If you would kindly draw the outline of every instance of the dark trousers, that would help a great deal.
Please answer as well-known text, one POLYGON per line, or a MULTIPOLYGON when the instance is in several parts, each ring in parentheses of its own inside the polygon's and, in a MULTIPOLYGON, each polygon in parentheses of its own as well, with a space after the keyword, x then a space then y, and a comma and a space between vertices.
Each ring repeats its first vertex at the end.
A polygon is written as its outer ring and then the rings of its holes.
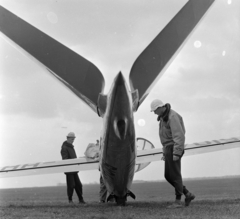
POLYGON ((107 189, 105 185, 101 174, 100 176, 100 188, 99 197, 100 201, 106 201, 107 195, 107 189))
POLYGON ((77 173, 72 173, 74 174, 66 174, 67 187, 67 191, 68 199, 71 200, 72 200, 72 198, 74 190, 74 188, 76 192, 79 199, 79 201, 83 200, 82 193, 82 184, 77 173))
POLYGON ((173 161, 173 146, 169 146, 165 148, 165 178, 175 189, 176 200, 177 199, 181 199, 182 194, 186 195, 188 192, 188 191, 184 185, 183 186, 181 171, 181 157, 179 160, 175 161, 173 161))

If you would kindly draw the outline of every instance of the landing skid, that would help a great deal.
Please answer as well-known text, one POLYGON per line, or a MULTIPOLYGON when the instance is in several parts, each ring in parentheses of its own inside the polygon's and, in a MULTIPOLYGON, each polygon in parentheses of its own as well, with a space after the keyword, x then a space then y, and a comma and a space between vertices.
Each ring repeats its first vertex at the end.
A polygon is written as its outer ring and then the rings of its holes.
POLYGON ((116 198, 116 202, 118 206, 126 206, 126 204, 127 198, 125 197, 116 197, 115 200, 116 198))

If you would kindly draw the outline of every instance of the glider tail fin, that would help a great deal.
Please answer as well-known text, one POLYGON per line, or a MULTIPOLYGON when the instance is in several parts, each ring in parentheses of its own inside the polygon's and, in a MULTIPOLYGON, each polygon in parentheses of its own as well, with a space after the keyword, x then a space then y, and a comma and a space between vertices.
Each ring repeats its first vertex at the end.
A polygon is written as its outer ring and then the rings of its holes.
POLYGON ((133 91, 137 89, 139 93, 139 105, 142 103, 158 80, 162 75, 167 67, 176 55, 201 19, 212 4, 215 0, 189 0, 184 6, 176 15, 166 26, 155 38, 139 56, 134 63, 131 69, 129 77, 131 90, 133 91))
POLYGON ((46 34, 20 18, 0 5, 0 32, 7 38, 10 43, 15 45, 27 55, 32 57, 65 85, 96 112, 97 112, 97 102, 99 93, 103 91, 105 84, 103 76, 97 67, 93 64, 61 43, 46 34))

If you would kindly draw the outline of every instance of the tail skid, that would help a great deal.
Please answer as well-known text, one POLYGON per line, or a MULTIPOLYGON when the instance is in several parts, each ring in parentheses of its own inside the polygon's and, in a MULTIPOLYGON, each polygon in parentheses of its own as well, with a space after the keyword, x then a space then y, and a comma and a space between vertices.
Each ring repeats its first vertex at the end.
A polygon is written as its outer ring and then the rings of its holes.
POLYGON ((113 194, 110 194, 107 199, 107 202, 112 202, 110 201, 114 199, 116 201, 117 205, 125 206, 126 205, 127 197, 129 196, 135 200, 136 198, 135 194, 133 193, 129 190, 128 191, 124 197, 119 197, 113 194))

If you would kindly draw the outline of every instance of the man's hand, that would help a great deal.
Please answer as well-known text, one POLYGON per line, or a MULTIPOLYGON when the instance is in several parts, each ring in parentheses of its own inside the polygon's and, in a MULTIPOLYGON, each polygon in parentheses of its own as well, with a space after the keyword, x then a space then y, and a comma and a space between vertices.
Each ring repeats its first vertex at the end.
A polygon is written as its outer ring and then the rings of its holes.
POLYGON ((92 158, 95 159, 99 158, 99 154, 98 153, 92 158))
POLYGON ((173 161, 175 161, 179 160, 179 157, 174 155, 173 156, 173 161))
POLYGON ((165 157, 164 155, 161 159, 161 160, 165 161, 165 157))

